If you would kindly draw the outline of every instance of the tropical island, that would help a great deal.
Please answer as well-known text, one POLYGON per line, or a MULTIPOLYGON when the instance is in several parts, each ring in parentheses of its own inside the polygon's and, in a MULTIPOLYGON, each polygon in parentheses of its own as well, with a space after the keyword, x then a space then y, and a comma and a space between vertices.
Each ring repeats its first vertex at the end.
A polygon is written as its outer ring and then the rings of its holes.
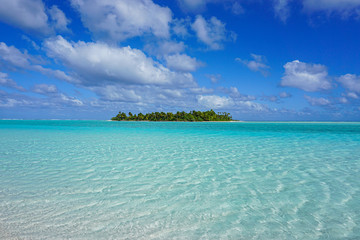
POLYGON ((179 111, 175 114, 171 112, 155 112, 143 114, 141 113, 137 114, 132 114, 130 111, 128 115, 123 112, 119 112, 116 116, 111 118, 111 120, 116 121, 177 121, 192 122, 215 121, 233 121, 232 117, 230 113, 224 112, 220 112, 216 113, 212 109, 208 111, 196 111, 194 110, 187 113, 183 111, 179 111))

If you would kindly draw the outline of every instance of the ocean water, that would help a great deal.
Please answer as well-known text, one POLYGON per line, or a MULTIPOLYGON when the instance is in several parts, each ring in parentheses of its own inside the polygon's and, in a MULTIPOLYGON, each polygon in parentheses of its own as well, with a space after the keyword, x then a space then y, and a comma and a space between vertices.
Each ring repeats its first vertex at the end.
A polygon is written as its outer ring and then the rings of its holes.
POLYGON ((70 121, 22 121, 1 120, 0 125, 0 239, 318 239, 360 239, 360 123, 198 123, 146 122, 70 121))

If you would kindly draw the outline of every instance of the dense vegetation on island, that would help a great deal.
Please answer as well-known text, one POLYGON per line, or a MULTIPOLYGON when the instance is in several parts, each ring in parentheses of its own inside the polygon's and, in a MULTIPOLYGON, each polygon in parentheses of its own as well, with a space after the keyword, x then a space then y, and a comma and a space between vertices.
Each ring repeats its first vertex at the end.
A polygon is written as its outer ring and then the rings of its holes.
POLYGON ((158 112, 146 113, 145 115, 141 113, 137 114, 132 114, 130 111, 128 115, 124 112, 120 112, 114 117, 110 120, 117 121, 185 121, 189 122, 198 121, 232 121, 232 117, 230 113, 222 112, 216 113, 212 110, 207 111, 190 111, 189 113, 183 112, 185 111, 175 113, 169 112, 168 113, 162 112, 158 112))

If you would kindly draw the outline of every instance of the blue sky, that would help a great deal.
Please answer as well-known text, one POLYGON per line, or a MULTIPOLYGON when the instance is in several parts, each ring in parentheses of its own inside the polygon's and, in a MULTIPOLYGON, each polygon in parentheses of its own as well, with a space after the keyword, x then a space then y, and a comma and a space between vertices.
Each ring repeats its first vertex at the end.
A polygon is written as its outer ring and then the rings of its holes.
POLYGON ((236 120, 293 120, 360 121, 360 0, 137 0, 0 0, 0 118, 7 119, 108 119, 120 111, 130 112, 177 111, 204 110, 211 109, 230 112, 236 120))

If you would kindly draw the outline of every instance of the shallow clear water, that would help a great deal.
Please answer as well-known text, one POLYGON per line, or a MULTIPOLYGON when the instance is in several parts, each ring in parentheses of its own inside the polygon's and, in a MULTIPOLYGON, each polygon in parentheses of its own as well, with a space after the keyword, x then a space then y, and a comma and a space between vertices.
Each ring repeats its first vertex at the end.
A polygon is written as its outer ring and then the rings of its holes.
POLYGON ((62 239, 66 238, 79 239, 360 239, 360 123, 195 123, 141 122, 73 121, 12 121, 2 120, 0 124, 0 239, 62 239))

